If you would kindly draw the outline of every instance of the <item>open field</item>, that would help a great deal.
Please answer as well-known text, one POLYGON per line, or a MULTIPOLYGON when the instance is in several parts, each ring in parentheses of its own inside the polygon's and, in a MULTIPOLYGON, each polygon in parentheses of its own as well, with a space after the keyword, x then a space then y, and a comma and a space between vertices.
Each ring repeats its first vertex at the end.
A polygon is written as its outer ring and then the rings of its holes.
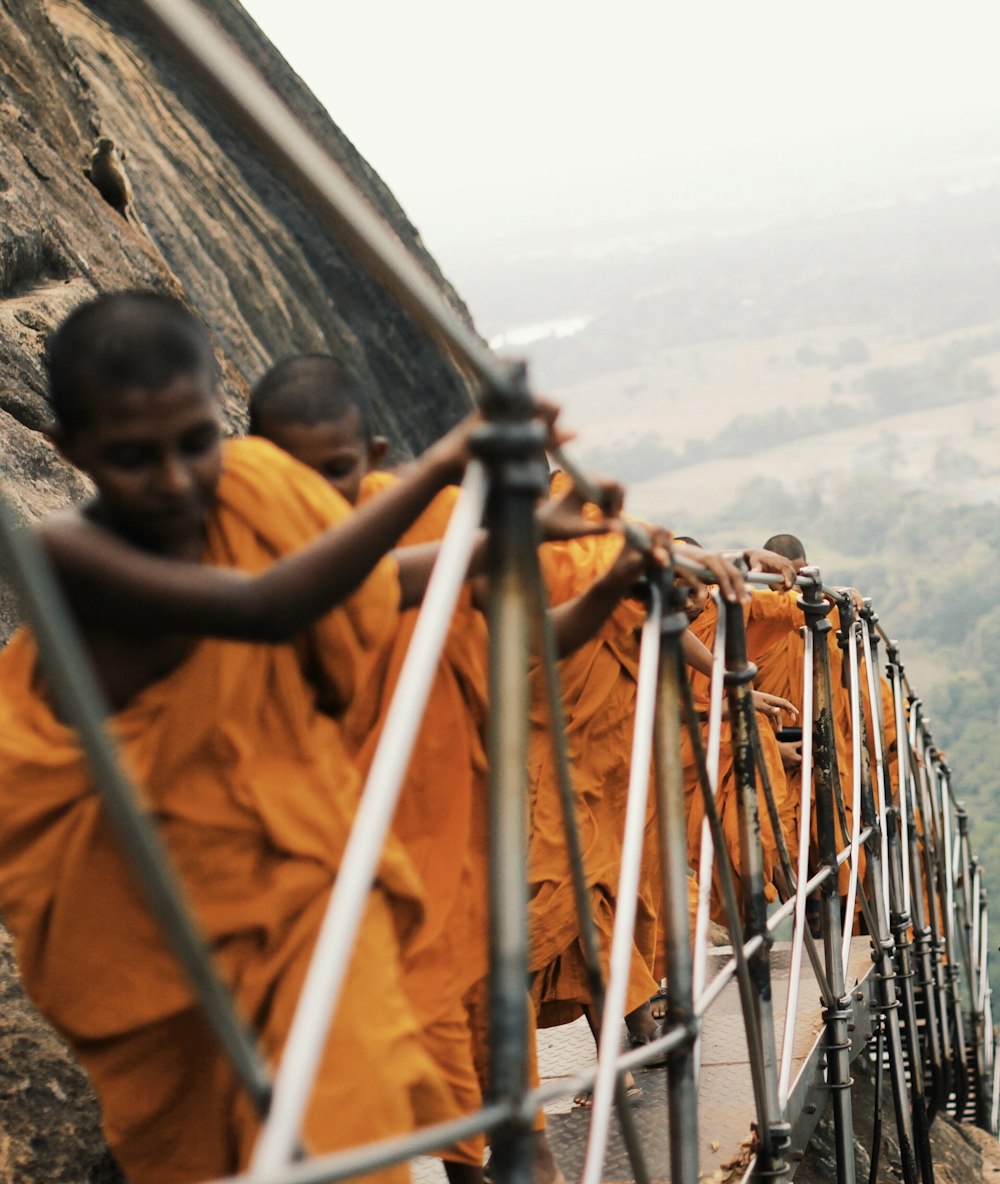
POLYGON ((934 485, 947 498, 962 501, 1000 500, 1000 351, 976 355, 968 364, 980 373, 981 394, 968 399, 942 388, 942 405, 908 409, 903 389, 896 414, 874 404, 862 387, 871 371, 910 373, 968 341, 987 340, 999 327, 986 324, 922 339, 882 335, 871 326, 847 325, 756 340, 728 340, 678 347, 630 369, 557 390, 554 395, 566 406, 566 421, 580 433, 576 448, 606 471, 630 483, 630 507, 639 515, 680 521, 693 500, 701 511, 722 508, 748 481, 778 479, 795 486, 818 478, 833 481, 876 470, 920 486, 934 485), (737 454, 679 463, 674 456, 697 440, 708 443, 740 417, 765 417, 784 410, 794 417, 804 408, 833 404, 840 408, 857 408, 859 423, 788 438, 777 424, 766 445, 747 432, 746 447, 737 454), (841 362, 836 356, 846 342, 862 343, 869 357, 863 362, 841 362))

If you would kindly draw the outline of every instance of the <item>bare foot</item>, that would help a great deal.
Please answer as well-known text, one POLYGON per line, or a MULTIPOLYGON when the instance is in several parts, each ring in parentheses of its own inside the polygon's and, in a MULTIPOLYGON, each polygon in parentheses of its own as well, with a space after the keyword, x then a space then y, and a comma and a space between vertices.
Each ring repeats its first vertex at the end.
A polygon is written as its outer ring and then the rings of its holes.
POLYGON ((659 1024, 666 1018, 666 998, 665 989, 662 989, 649 999, 649 1003, 651 1017, 659 1024))
MULTIPOLYGON (((643 1095, 642 1089, 636 1083, 633 1075, 629 1072, 624 1075, 624 1083, 626 1090, 626 1096, 633 1105, 638 1105, 643 1095)), ((579 1091, 573 1098, 574 1104, 581 1109, 591 1109, 593 1104, 593 1091, 588 1089, 579 1091)))

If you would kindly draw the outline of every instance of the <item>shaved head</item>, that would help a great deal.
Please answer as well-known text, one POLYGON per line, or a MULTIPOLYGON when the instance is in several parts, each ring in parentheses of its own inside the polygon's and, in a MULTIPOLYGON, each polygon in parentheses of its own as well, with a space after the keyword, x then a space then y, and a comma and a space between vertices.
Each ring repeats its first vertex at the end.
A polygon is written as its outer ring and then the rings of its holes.
POLYGON ((806 561, 806 554, 804 546, 798 538, 791 534, 784 533, 774 535, 765 542, 764 549, 783 556, 788 559, 806 561))
POLYGON ((252 434, 269 435, 261 428, 264 423, 315 425, 340 421, 352 416, 356 417, 359 434, 366 444, 371 442, 374 430, 371 404, 362 380, 353 368, 341 360, 325 354, 303 354, 285 358, 269 370, 252 389, 250 400, 250 430, 252 434))

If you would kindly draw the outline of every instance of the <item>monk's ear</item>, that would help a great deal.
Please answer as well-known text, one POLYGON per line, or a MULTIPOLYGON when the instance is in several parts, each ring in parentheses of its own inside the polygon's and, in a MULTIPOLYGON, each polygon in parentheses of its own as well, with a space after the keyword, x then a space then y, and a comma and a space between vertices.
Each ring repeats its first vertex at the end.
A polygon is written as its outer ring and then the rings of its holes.
POLYGON ((369 446, 368 452, 369 470, 378 469, 384 461, 389 449, 389 443, 386 437, 380 436, 374 436, 369 446))

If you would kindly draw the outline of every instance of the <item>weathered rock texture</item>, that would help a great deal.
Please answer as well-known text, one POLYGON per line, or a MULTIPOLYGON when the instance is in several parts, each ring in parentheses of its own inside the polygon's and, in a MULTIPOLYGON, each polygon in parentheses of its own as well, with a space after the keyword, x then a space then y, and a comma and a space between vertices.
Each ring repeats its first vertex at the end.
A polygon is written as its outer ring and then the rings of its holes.
POLYGON ((118 1184, 123 1178, 103 1144, 98 1105, 86 1075, 25 998, 19 982, 8 936, 0 929, 0 1180, 7 1184, 118 1184))
MULTIPOLYGON (((329 350, 349 358, 376 390, 379 424, 403 453, 421 448, 469 408, 471 393, 464 377, 335 242, 303 203, 151 36, 128 0, 0 0, 0 475, 3 491, 23 518, 31 519, 87 495, 87 482, 59 460, 41 432, 48 419, 43 356, 48 336, 74 306, 99 292, 143 286, 183 296, 197 310, 214 335, 223 370, 225 415, 232 431, 242 430, 247 386, 274 360, 292 351, 329 350), (136 219, 125 219, 105 202, 83 173, 98 136, 110 136, 126 151, 136 219)), ((0 930, 0 1184, 107 1184, 118 1177, 102 1146, 97 1104, 80 1069, 22 997, 5 935, 0 930)), ((387 189, 234 0, 206 0, 208 8, 344 167, 462 316, 468 316, 387 189)), ((17 617, 14 601, 0 567, 0 645, 10 635, 17 617)))
MULTIPOLYGON (((96 293, 127 287, 150 287, 184 296, 212 330, 224 368, 226 417, 234 432, 243 428, 246 387, 273 361, 290 352, 327 349, 346 357, 371 381, 379 424, 404 453, 421 448, 469 407, 470 390, 464 377, 331 237, 242 132, 231 127, 216 105, 147 30, 129 0, 0 0, 0 392, 0 473, 20 513, 31 518, 85 494, 85 482, 59 461, 39 431, 47 420, 43 360, 47 336, 73 306, 96 293), (98 136, 111 136, 126 152, 138 225, 113 211, 83 174, 98 136)), ((235 0, 207 0, 210 11, 341 164, 462 316, 468 315, 384 185, 235 0)), ((13 618, 10 596, 0 597, 0 642, 9 634, 13 618)))
MULTIPOLYGON (((1000 1178, 1000 1144, 991 1136, 968 1123, 957 1123, 946 1114, 939 1114, 931 1125, 930 1142, 936 1184, 978 1184, 1000 1178)), ((876 1109, 875 1070, 868 1058, 861 1057, 850 1067, 855 1083, 851 1092, 854 1122, 857 1181, 869 1181, 876 1109)), ((830 1184, 837 1176, 832 1107, 828 1108, 806 1150, 805 1159, 795 1172, 795 1184, 830 1184)), ((903 1178, 890 1084, 887 1074, 883 1080, 881 1113, 882 1129, 876 1184, 897 1184, 903 1178)))

